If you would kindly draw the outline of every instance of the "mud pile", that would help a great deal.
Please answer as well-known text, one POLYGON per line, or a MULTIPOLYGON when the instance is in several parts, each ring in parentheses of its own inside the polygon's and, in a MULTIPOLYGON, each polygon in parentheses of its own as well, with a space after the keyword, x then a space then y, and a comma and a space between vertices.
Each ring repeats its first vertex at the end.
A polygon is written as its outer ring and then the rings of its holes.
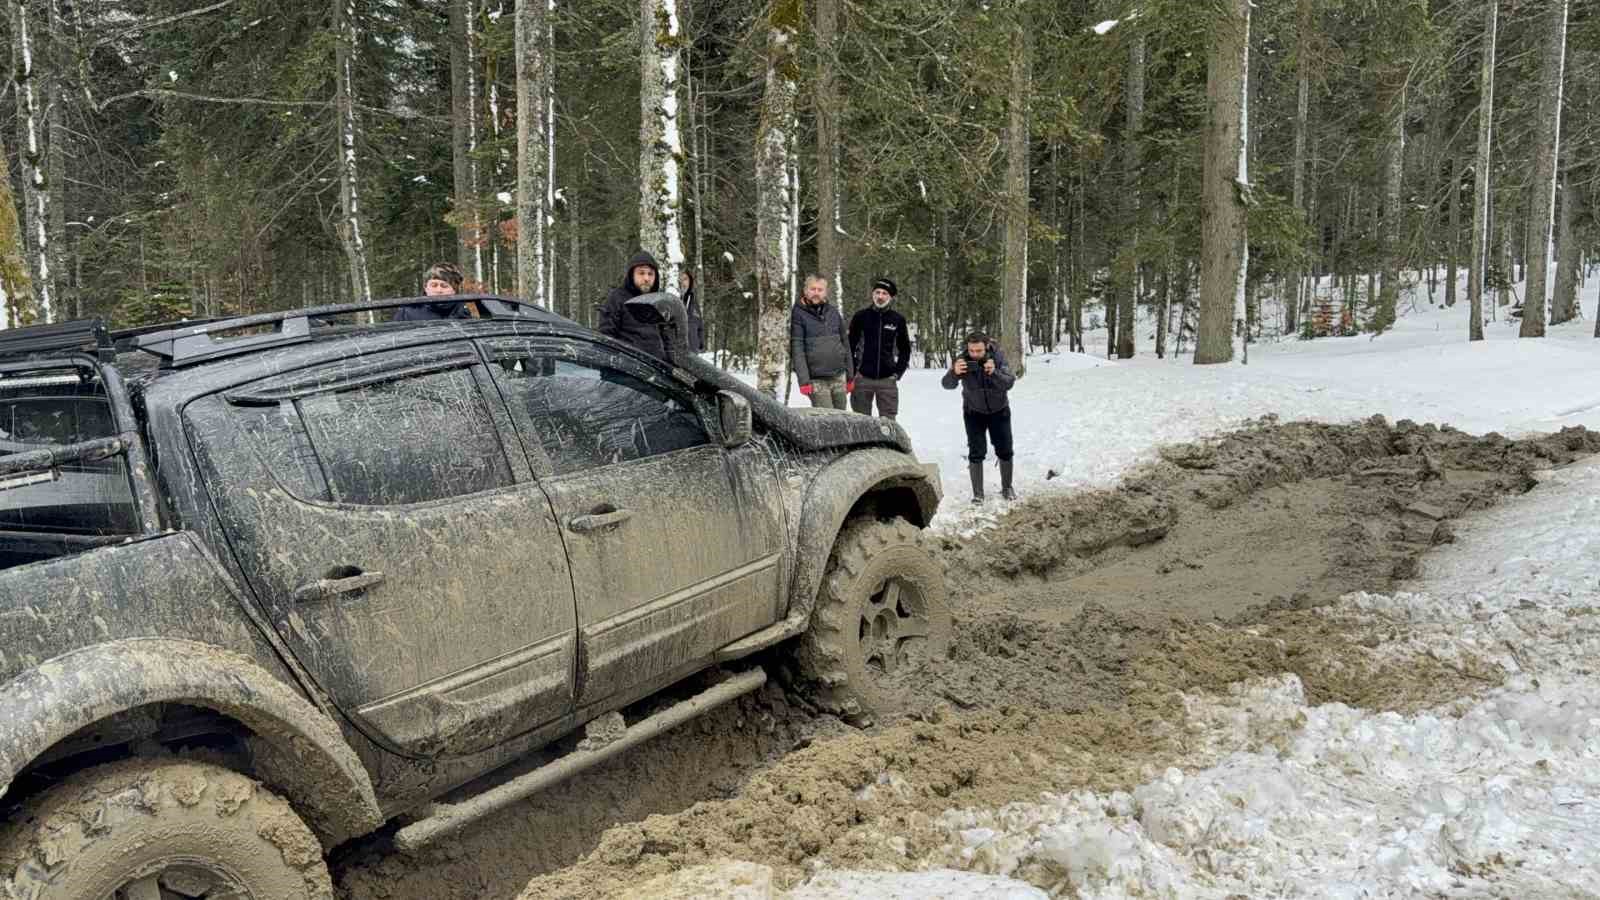
MULTIPOLYGON (((1465 695, 1499 681, 1502 673, 1429 658, 1373 654, 1366 649, 1391 636, 1322 615, 1315 609, 1352 590, 1386 590, 1416 573, 1427 548, 1452 539, 1451 519, 1534 486, 1534 473, 1600 450, 1600 435, 1581 429, 1516 441, 1376 418, 1353 426, 1260 421, 1213 441, 1172 447, 1113 490, 1028 501, 976 540, 946 539, 959 637, 949 658, 919 676, 927 688, 911 719, 860 732, 812 711, 775 685, 490 820, 416 858, 388 852, 378 840, 350 854, 336 869, 341 897, 401 899, 618 897, 653 877, 721 858, 757 860, 773 867, 780 886, 796 883, 820 860, 841 867, 900 869, 943 838, 932 818, 951 806, 988 806, 1084 787, 1106 791, 1138 783, 1204 741, 1178 691, 1214 690, 1247 677, 1287 671, 1301 676, 1311 702, 1338 701, 1367 708, 1409 710, 1465 695)), ((763 661, 781 671, 782 657, 763 661)))

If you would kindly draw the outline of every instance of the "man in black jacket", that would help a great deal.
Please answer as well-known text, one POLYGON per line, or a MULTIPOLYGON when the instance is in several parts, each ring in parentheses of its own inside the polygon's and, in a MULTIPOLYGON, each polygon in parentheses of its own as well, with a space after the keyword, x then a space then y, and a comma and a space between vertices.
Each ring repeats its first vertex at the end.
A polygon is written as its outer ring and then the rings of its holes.
MULTIPOLYGON (((669 360, 658 326, 640 322, 627 313, 625 305, 631 298, 661 290, 659 268, 652 255, 641 249, 629 260, 622 285, 611 289, 598 314, 598 332, 640 348, 662 360, 669 360)), ((689 339, 686 322, 678 321, 678 325, 685 339, 689 339)))
POLYGON ((903 315, 889 308, 897 292, 895 283, 886 277, 874 281, 870 305, 860 310, 852 317, 849 328, 849 342, 856 363, 857 377, 851 396, 851 407, 854 412, 871 415, 875 398, 879 416, 895 420, 898 410, 898 382, 908 367, 911 349, 907 323, 903 315))
POLYGON ((1016 381, 1003 354, 982 332, 967 335, 964 352, 957 356, 940 382, 947 391, 962 387, 963 417, 969 448, 969 471, 975 505, 984 500, 983 465, 986 454, 986 437, 992 441, 999 464, 1004 500, 1017 499, 1012 486, 1013 470, 1013 445, 1008 393, 1016 381))
POLYGON ((790 336, 792 365, 802 394, 808 397, 814 407, 844 410, 855 372, 842 318, 837 308, 827 302, 827 280, 814 274, 807 277, 802 298, 791 310, 790 336))
POLYGON ((705 326, 702 312, 695 290, 695 277, 687 268, 679 273, 679 295, 682 300, 688 321, 687 343, 692 352, 701 354, 705 349, 705 326))

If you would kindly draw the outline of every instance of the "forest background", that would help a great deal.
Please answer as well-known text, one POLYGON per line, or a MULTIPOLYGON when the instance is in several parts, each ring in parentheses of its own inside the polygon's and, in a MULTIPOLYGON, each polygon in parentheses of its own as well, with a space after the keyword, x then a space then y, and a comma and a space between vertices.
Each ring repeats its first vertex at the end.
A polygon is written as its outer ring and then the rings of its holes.
POLYGON ((756 366, 769 390, 783 373, 787 314, 802 272, 827 273, 846 312, 864 304, 871 278, 894 277, 923 364, 942 366, 966 330, 989 330, 1020 360, 1024 349, 1081 349, 1084 332, 1104 328, 1107 355, 1195 353, 1196 363, 1242 358, 1245 341, 1387 329, 1403 284, 1423 280, 1433 303, 1462 304, 1463 341, 1503 306, 1518 306, 1525 337, 1578 314, 1572 297, 1600 241, 1600 3, 1549 0, 696 0, 7 0, 11 74, 0 107, 8 192, 0 198, 0 325, 100 316, 124 326, 420 293, 419 274, 434 260, 456 259, 481 290, 527 297, 585 323, 641 245, 670 272, 695 271, 711 348, 725 365, 756 366))

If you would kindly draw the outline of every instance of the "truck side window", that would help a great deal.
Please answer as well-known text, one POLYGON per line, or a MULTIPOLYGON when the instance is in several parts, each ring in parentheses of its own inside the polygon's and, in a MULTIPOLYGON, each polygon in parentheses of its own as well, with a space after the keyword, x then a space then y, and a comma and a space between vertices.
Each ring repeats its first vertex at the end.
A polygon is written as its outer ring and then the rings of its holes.
POLYGON ((491 368, 508 402, 524 416, 524 428, 532 427, 533 437, 548 457, 556 476, 707 444, 711 441, 689 399, 616 368, 590 365, 552 356, 502 354, 491 368))
POLYGON ((406 377, 284 401, 269 413, 259 410, 245 413, 246 427, 282 484, 304 499, 381 506, 426 502, 511 485, 513 478, 490 413, 469 370, 463 368, 406 377))

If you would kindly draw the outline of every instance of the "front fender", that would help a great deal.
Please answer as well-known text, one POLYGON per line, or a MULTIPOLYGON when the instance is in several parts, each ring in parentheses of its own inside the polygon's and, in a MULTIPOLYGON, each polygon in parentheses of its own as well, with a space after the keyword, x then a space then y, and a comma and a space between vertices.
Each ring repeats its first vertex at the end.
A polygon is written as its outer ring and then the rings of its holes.
MULTIPOLYGON (((907 516, 923 526, 931 521, 943 496, 937 466, 921 463, 908 453, 881 447, 851 451, 834 458, 808 479, 798 503, 794 541, 794 557, 785 617, 776 624, 719 649, 715 657, 720 662, 736 659, 800 634, 807 627, 835 539, 848 517, 862 506, 863 500, 879 495, 891 499, 890 511, 907 516)), ((873 511, 883 514, 881 506, 873 511)))
POLYGON ((251 748, 259 777, 285 796, 328 846, 379 827, 383 819, 368 775, 333 721, 282 681, 241 654, 190 641, 158 638, 135 638, 81 648, 28 670, 0 687, 0 708, 6 712, 0 727, 0 794, 30 762, 70 734, 114 715, 151 704, 178 703, 209 709, 239 721, 255 735, 251 748))

